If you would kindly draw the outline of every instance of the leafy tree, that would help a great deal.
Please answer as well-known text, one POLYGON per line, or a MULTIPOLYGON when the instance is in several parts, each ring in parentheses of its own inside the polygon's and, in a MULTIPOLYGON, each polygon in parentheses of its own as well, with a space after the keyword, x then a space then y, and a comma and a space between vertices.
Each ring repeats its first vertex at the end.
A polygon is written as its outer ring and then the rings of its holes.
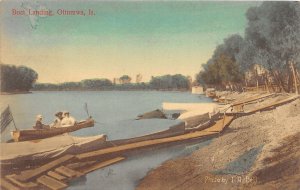
POLYGON ((188 78, 180 74, 177 74, 173 75, 166 75, 154 77, 151 78, 150 83, 149 83, 152 88, 158 90, 181 90, 185 89, 185 90, 189 89, 190 85, 190 82, 188 78))
POLYGON ((131 77, 127 75, 124 75, 119 78, 119 79, 122 85, 123 84, 127 84, 131 82, 131 77))
POLYGON ((203 83, 216 86, 220 86, 233 85, 241 82, 243 78, 241 71, 241 67, 236 60, 243 46, 244 41, 242 37, 238 34, 234 34, 225 39, 222 45, 217 46, 211 59, 208 60, 206 64, 203 65, 203 70, 198 73, 196 79, 199 83, 203 83))
POLYGON ((285 91, 289 91, 291 83, 285 81, 291 81, 286 79, 291 77, 289 65, 292 62, 299 66, 300 56, 300 6, 299 2, 264 2, 258 7, 253 7, 248 10, 246 15, 248 20, 248 25, 245 31, 245 42, 242 52, 239 56, 239 61, 243 63, 250 62, 262 65, 271 72, 278 85, 285 91))
POLYGON ((82 87, 88 89, 99 89, 107 87, 112 86, 112 82, 110 80, 106 79, 85 79, 87 80, 82 80, 81 83, 82 83, 82 87))
POLYGON ((38 74, 33 69, 23 66, 19 66, 17 67, 13 65, 0 64, 1 76, 1 92, 25 91, 29 91, 32 88, 38 77, 38 74))

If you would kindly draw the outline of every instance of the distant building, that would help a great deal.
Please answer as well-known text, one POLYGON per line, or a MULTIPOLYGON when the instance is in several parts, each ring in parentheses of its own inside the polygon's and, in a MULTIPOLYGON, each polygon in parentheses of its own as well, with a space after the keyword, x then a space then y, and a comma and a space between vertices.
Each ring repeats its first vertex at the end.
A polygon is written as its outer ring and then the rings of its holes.
POLYGON ((202 86, 196 86, 192 87, 192 94, 204 94, 204 90, 202 86))
POLYGON ((115 84, 121 84, 120 79, 118 78, 113 78, 113 84, 117 85, 115 84))

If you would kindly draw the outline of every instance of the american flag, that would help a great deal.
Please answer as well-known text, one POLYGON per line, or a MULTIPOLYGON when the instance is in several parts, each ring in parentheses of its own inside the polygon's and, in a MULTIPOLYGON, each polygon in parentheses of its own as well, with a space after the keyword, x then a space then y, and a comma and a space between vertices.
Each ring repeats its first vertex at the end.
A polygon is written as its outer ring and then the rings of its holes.
POLYGON ((13 121, 13 117, 10 110, 9 105, 1 114, 1 133, 5 130, 8 125, 13 121))

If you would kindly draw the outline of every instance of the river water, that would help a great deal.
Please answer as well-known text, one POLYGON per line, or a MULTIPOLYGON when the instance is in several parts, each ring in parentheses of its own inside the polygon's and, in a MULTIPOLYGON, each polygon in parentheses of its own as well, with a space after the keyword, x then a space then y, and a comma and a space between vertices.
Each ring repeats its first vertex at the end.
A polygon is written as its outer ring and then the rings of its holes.
MULTIPOLYGON (((87 118, 87 114, 84 108, 86 102, 88 106, 88 112, 97 122, 95 127, 83 129, 75 132, 71 135, 81 136, 85 136, 101 134, 107 134, 109 139, 119 139, 133 137, 165 129, 177 123, 178 121, 157 119, 145 120, 138 121, 134 120, 139 114, 157 109, 161 109, 163 102, 191 103, 194 102, 208 102, 212 101, 204 96, 195 95, 188 92, 171 92, 149 91, 107 91, 71 92, 34 92, 30 94, 0 95, 0 107, 2 111, 9 103, 16 124, 19 129, 23 129, 30 128, 35 122, 35 115, 42 114, 44 118, 43 123, 51 123, 54 119, 54 112, 68 110, 70 114, 78 120, 87 118)), ((125 160, 119 163, 91 173, 85 178, 81 180, 73 182, 69 189, 84 189, 127 190, 134 189, 140 180, 153 168, 157 167, 165 161, 171 159, 187 154, 206 145, 210 141, 206 141, 201 143, 184 144, 147 151, 141 151, 131 155, 125 160)), ((9 136, 9 129, 2 137, 2 139, 8 140, 9 136)))

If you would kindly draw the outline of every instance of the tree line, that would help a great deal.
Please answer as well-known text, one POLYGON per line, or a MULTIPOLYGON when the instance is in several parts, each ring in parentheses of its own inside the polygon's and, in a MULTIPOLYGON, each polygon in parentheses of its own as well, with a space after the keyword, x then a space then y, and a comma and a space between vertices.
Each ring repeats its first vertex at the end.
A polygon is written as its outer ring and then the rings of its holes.
POLYGON ((167 75, 152 77, 149 83, 143 83, 145 82, 137 83, 130 83, 131 79, 128 75, 124 75, 120 77, 118 81, 121 81, 121 83, 114 83, 110 80, 104 78, 86 79, 79 82, 66 82, 57 84, 47 83, 38 83, 34 85, 34 90, 188 90, 191 84, 189 78, 180 74, 174 75, 167 75))
POLYGON ((38 76, 37 72, 30 68, 25 66, 18 66, 2 64, 1 62, 0 67, 0 73, 1 71, 0 80, 0 86, 1 92, 27 92, 31 89, 38 78, 38 76))
POLYGON ((131 77, 127 75, 124 75, 118 78, 117 82, 105 78, 85 79, 79 82, 65 82, 57 84, 49 83, 36 83, 38 77, 38 73, 32 69, 28 67, 24 66, 19 66, 3 64, 1 62, 0 67, 1 74, 0 76, 1 81, 0 85, 1 92, 27 92, 30 90, 56 90, 60 91, 67 90, 188 90, 190 87, 190 79, 187 77, 180 74, 172 75, 167 75, 152 77, 150 81, 146 83, 142 82, 135 83, 131 83, 131 77))
MULTIPOLYGON (((223 43, 217 46, 211 58, 203 65, 203 69, 197 74, 197 82, 203 84, 220 87, 231 86, 238 88, 246 84, 245 77, 245 72, 253 70, 254 65, 259 65, 266 70, 264 81, 269 82, 271 81, 280 87, 281 91, 292 92, 293 76, 292 71, 296 68, 295 76, 299 79, 299 74, 297 70, 300 66, 300 4, 297 2, 264 2, 259 6, 249 8, 246 13, 246 17, 248 22, 243 37, 238 34, 234 34, 224 39, 223 43)), ((253 77, 257 77, 257 71, 253 71, 254 73, 253 77)))

